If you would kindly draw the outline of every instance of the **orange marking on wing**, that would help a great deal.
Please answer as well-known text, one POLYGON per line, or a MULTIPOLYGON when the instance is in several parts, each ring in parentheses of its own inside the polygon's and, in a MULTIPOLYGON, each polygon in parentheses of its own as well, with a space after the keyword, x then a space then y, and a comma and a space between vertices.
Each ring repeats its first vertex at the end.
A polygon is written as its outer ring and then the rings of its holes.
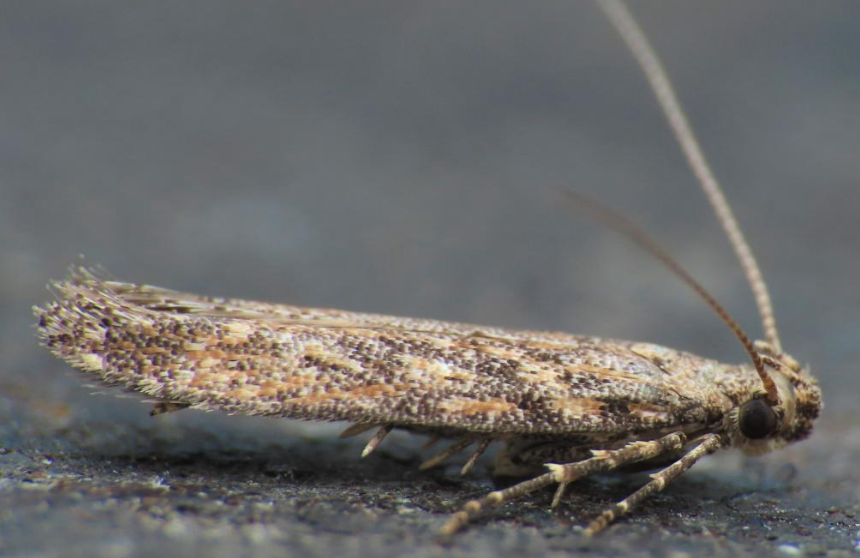
POLYGON ((486 401, 477 401, 469 399, 452 399, 439 406, 447 412, 460 414, 468 416, 480 413, 498 413, 516 410, 516 406, 512 403, 499 399, 494 399, 486 401))
POLYGON ((361 397, 375 398, 385 396, 396 395, 402 393, 396 386, 383 384, 376 384, 378 385, 364 386, 355 388, 346 392, 345 395, 348 397, 363 398, 361 397))
POLYGON ((188 383, 189 387, 201 388, 215 384, 222 383, 224 379, 222 375, 199 371, 196 371, 192 380, 188 383))
POLYGON ((585 372, 600 376, 607 376, 615 378, 621 378, 640 383, 646 382, 647 378, 628 373, 622 370, 616 370, 598 366, 594 366, 586 364, 578 364, 574 366, 568 366, 567 369, 574 373, 581 372, 585 372))
POLYGON ((631 403, 627 405, 631 414, 643 418, 647 418, 664 417, 668 415, 665 409, 656 405, 645 403, 631 403))
POLYGON ((188 351, 184 354, 187 358, 194 359, 200 359, 211 358, 222 359, 226 357, 226 353, 219 349, 207 349, 201 350, 188 351))
POLYGON ((255 397, 256 393, 255 391, 250 390, 242 388, 238 388, 226 392, 223 396, 227 399, 242 400, 247 400, 255 397))
POLYGON ((321 403, 325 403, 334 400, 339 400, 348 397, 346 393, 336 390, 320 393, 315 393, 308 395, 287 400, 287 403, 298 405, 305 405, 309 406, 321 403))
POLYGON ((586 398, 557 398, 553 400, 553 406, 558 409, 575 415, 596 414, 600 412, 600 407, 606 403, 594 399, 586 398))

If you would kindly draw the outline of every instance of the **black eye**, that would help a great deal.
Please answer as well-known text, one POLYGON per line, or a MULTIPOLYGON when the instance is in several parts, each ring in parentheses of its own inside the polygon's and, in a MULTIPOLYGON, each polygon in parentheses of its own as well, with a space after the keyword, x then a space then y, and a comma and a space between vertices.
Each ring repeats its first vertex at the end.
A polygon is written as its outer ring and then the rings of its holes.
POLYGON ((744 404, 740 407, 739 423, 740 431, 746 438, 753 439, 761 439, 766 437, 774 431, 777 425, 777 418, 776 414, 770 406, 762 399, 754 399, 744 404))

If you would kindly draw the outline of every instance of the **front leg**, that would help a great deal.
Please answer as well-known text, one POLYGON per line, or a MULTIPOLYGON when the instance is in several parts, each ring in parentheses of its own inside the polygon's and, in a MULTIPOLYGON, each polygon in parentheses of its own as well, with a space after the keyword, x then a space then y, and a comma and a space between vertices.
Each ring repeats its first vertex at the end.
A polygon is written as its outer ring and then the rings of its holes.
POLYGON ((628 513, 634 506, 652 494, 660 491, 670 482, 694 465, 697 461, 724 446, 726 442, 719 434, 710 434, 699 440, 695 447, 670 466, 652 475, 653 480, 631 495, 604 512, 597 518, 589 524, 585 531, 585 536, 591 536, 601 531, 617 518, 628 513))
POLYGON ((561 442, 557 440, 514 439, 508 441, 496 452, 492 477, 497 484, 502 486, 511 485, 514 481, 539 475, 546 470, 546 463, 571 463, 581 461, 593 456, 589 447, 594 445, 586 443, 581 443, 577 440, 561 442))
POLYGON ((556 483, 560 485, 552 504, 556 506, 567 484, 590 474, 611 470, 629 463, 647 460, 668 453, 672 453, 682 448, 687 437, 679 431, 652 441, 636 441, 614 450, 598 450, 591 452, 595 455, 588 459, 563 465, 549 464, 550 472, 520 483, 505 489, 492 492, 481 499, 468 502, 461 511, 456 513, 440 531, 447 537, 462 528, 486 509, 498 506, 556 483))

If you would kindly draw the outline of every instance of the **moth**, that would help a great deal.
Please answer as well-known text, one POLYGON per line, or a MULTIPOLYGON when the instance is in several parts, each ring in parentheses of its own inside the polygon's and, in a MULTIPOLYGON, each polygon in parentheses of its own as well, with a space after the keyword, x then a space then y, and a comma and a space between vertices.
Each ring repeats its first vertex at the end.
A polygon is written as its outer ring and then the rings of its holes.
POLYGON ((658 58, 624 5, 616 0, 597 0, 642 67, 691 166, 735 249, 759 307, 766 341, 752 341, 712 296, 657 244, 623 218, 585 200, 575 200, 651 253, 704 298, 734 333, 750 357, 749 364, 727 364, 654 344, 538 331, 522 331, 465 324, 200 296, 151 286, 114 281, 80 267, 63 280, 52 285, 57 300, 36 309, 38 337, 51 352, 104 385, 121 387, 154 401, 153 415, 188 408, 237 414, 352 423, 341 435, 350 436, 376 429, 362 455, 370 454, 394 428, 454 441, 422 465, 426 470, 474 445, 461 472, 466 473, 490 444, 499 442, 495 474, 502 476, 537 476, 466 504, 442 529, 451 535, 485 510, 553 485, 558 486, 552 504, 557 506, 569 484, 585 476, 635 464, 664 465, 642 488, 605 511, 585 528, 586 535, 597 533, 710 453, 729 446, 757 455, 809 436, 823 403, 816 379, 781 348, 769 294, 757 264, 687 122, 658 58))

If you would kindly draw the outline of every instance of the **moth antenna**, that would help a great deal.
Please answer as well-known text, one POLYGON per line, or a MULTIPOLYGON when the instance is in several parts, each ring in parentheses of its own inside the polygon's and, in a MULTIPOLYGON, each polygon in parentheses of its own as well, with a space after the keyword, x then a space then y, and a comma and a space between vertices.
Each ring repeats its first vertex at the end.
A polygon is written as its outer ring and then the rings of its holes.
POLYGON ((662 263, 680 279, 693 289, 716 313, 729 327, 748 353, 765 388, 767 402, 773 405, 779 404, 776 385, 764 367, 764 361, 756 350, 752 341, 739 325, 706 289, 664 249, 643 230, 624 216, 589 198, 570 190, 563 189, 558 192, 568 204, 576 209, 585 210, 591 215, 614 230, 618 231, 662 263))
POLYGON ((624 41, 644 73, 654 94, 689 165, 706 195, 735 252, 756 300, 765 337, 777 354, 782 354, 781 346, 769 292, 751 248, 745 238, 718 182, 707 161, 677 97, 676 93, 656 52, 622 0, 594 0, 605 13, 624 41))

